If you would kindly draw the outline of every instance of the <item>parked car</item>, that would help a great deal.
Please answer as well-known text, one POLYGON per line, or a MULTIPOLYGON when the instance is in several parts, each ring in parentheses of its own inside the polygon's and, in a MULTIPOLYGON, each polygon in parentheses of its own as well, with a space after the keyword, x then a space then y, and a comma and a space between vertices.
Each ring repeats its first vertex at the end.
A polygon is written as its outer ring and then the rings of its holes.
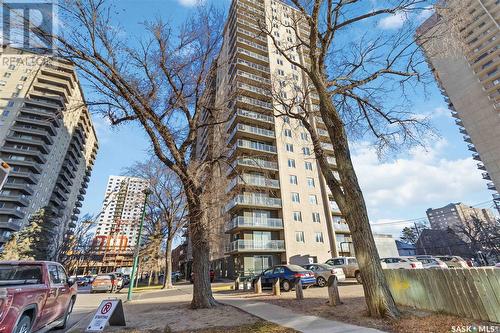
POLYGON ((77 297, 77 288, 76 281, 68 277, 64 269, 59 263, 46 261, 0 261, 0 332, 26 333, 38 331, 47 331, 54 328, 65 328, 77 297))
MULTIPOLYGON (((261 278, 261 284, 263 288, 267 288, 271 287, 275 279, 278 278, 280 279, 280 288, 287 292, 294 288, 295 284, 300 280, 303 287, 308 287, 316 283, 316 279, 313 272, 302 267, 297 265, 278 265, 270 268, 266 270, 259 275, 261 278)), ((252 281, 252 286, 253 286, 257 278, 256 276, 252 281)))
POLYGON ((338 268, 342 268, 346 277, 351 278, 356 278, 357 282, 361 284, 362 282, 361 276, 359 268, 357 261, 355 257, 336 257, 326 261, 326 264, 338 268))
POLYGON ((85 278, 87 278, 89 282, 89 284, 93 282, 96 276, 92 275, 86 275, 85 278))
POLYGON ((90 293, 91 292, 92 293, 101 291, 106 292, 112 293, 116 291, 118 288, 118 284, 117 286, 118 281, 115 275, 113 274, 99 274, 94 280, 91 285, 90 293))
POLYGON ((120 272, 112 272, 109 274, 113 274, 115 277, 117 281, 116 282, 117 288, 118 290, 123 288, 125 285, 125 281, 124 274, 120 272))
POLYGON ((342 268, 336 268, 332 266, 325 264, 308 264, 301 267, 305 267, 304 268, 313 272, 316 279, 316 284, 320 287, 325 287, 328 281, 331 276, 336 276, 338 281, 345 281, 345 276, 344 272, 342 268))
POLYGON ((440 256, 435 256, 436 258, 441 260, 442 261, 450 268, 469 268, 469 267, 466 261, 462 258, 458 256, 454 256, 438 255, 440 256))
POLYGON ((87 277, 83 277, 79 276, 81 277, 76 277, 76 281, 78 286, 87 286, 90 282, 88 278, 87 277))
MULTIPOLYGON (((214 282, 215 278, 215 271, 211 269, 209 272, 209 274, 210 282, 214 282)), ((190 278, 190 282, 193 283, 194 283, 195 272, 191 272, 190 278)))
POLYGON ((424 269, 425 268, 437 268, 446 269, 449 267, 444 262, 439 259, 432 257, 431 256, 427 257, 416 256, 416 259, 422 263, 424 269))
POLYGON ((418 260, 414 257, 389 257, 387 258, 381 258, 382 268, 393 269, 419 269, 423 268, 423 263, 418 260))

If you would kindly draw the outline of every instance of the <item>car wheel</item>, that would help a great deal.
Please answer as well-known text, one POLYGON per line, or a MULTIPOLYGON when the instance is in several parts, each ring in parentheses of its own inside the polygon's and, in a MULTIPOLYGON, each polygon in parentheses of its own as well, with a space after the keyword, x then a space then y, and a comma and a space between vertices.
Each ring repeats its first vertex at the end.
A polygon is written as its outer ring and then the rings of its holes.
POLYGON ((290 291, 292 286, 291 287, 291 283, 287 280, 283 280, 282 285, 282 289, 286 292, 290 291))
POLYGON ((317 279, 317 285, 320 287, 325 287, 327 282, 325 278, 321 276, 320 275, 317 279))
POLYGON ((13 333, 30 333, 31 329, 31 318, 27 315, 22 315, 22 316, 16 326, 13 331, 13 333))
POLYGON ((355 275, 355 277, 358 283, 361 284, 363 283, 362 280, 360 272, 356 272, 355 275))
POLYGON ((64 319, 63 323, 59 326, 58 326, 55 328, 62 329, 66 328, 68 321, 69 318, 72 312, 74 304, 74 300, 72 299, 71 299, 64 315, 64 319))

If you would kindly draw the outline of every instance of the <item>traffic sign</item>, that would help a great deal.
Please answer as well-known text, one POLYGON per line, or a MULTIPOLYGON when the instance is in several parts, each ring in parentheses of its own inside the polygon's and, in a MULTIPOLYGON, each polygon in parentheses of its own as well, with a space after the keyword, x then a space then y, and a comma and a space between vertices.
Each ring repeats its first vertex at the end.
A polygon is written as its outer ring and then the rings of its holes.
POLYGON ((85 332, 102 332, 108 323, 111 326, 126 326, 126 324, 123 310, 122 301, 118 299, 113 299, 109 300, 103 300, 97 309, 91 321, 87 327, 85 332))

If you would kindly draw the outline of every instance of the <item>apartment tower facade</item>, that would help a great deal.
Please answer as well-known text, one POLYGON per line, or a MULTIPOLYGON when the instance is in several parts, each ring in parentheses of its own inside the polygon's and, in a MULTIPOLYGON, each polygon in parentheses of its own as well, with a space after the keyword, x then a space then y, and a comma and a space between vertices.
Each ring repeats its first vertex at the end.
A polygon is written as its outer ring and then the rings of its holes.
MULTIPOLYGON (((200 152, 206 146, 224 146, 230 159, 230 164, 220 177, 224 187, 226 198, 219 211, 219 218, 214 220, 212 229, 216 235, 211 256, 214 268, 220 275, 247 274, 258 273, 273 265, 282 263, 301 264, 312 262, 322 262, 336 255, 352 255, 350 232, 326 185, 315 159, 309 134, 299 121, 278 114, 279 104, 273 91, 281 85, 280 95, 292 95, 294 87, 307 84, 307 79, 300 69, 288 62, 275 48, 271 38, 261 33, 258 22, 267 22, 268 26, 273 26, 274 35, 279 42, 286 43, 294 40, 295 34, 287 25, 297 24, 296 28, 306 34, 308 28, 303 19, 300 24, 298 12, 280 1, 266 0, 233 0, 224 32, 224 41, 209 85, 213 91, 215 104, 223 107, 221 112, 228 121, 211 133, 207 128, 201 137, 200 152), (284 80, 292 84, 284 85, 284 80)), ((332 147, 325 125, 320 118, 310 119, 319 135, 333 170, 336 166, 332 147)), ((312 110, 319 107, 318 97, 313 94, 307 101, 308 108, 312 110)), ((302 49, 296 49, 292 56, 304 63, 307 59, 302 49)))
POLYGON ((145 201, 145 195, 144 191, 148 188, 149 182, 142 178, 122 176, 110 176, 106 187, 102 210, 98 220, 94 242, 98 256, 101 260, 95 264, 99 271, 106 272, 110 272, 119 267, 132 267, 133 252, 136 246, 139 228, 145 201))
POLYGON ((0 158, 10 165, 11 171, 0 193, 0 244, 6 243, 12 233, 18 231, 27 224, 31 215, 44 208, 48 210, 54 218, 50 220, 55 224, 54 241, 59 242, 75 226, 90 177, 98 148, 98 143, 91 117, 86 107, 82 91, 73 65, 65 61, 35 54, 3 46, 0 55, 0 158))
POLYGON ((482 176, 487 182, 488 189, 494 191, 493 200, 500 214, 500 196, 498 192, 500 188, 500 34, 499 26, 500 6, 497 0, 473 0, 471 1, 447 1, 447 10, 439 10, 419 27, 417 34, 424 40, 429 37, 430 41, 424 44, 423 49, 440 89, 460 131, 479 169, 483 171, 482 176), (448 17, 453 17, 453 27, 448 26, 448 17), (454 26, 460 26, 457 30, 454 26))
POLYGON ((457 203, 451 203, 445 206, 438 208, 430 208, 426 210, 426 213, 432 229, 437 230, 446 230, 449 228, 453 229, 458 226, 463 226, 470 222, 471 218, 476 218, 487 224, 495 224, 495 217, 493 213, 490 209, 480 208, 476 208, 459 202, 457 203))

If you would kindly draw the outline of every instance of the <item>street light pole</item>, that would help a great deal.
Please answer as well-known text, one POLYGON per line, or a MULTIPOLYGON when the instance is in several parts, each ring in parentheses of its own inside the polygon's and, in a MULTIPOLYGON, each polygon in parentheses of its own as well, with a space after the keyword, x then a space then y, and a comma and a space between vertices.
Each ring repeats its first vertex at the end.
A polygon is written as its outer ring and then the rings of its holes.
POLYGON ((132 300, 132 295, 137 267, 138 265, 139 253, 141 242, 143 226, 146 212, 146 207, 148 196, 153 192, 146 188, 143 193, 145 194, 144 204, 143 209, 138 235, 137 239, 136 246, 134 253, 133 265, 129 285, 127 298, 128 302, 132 300))

